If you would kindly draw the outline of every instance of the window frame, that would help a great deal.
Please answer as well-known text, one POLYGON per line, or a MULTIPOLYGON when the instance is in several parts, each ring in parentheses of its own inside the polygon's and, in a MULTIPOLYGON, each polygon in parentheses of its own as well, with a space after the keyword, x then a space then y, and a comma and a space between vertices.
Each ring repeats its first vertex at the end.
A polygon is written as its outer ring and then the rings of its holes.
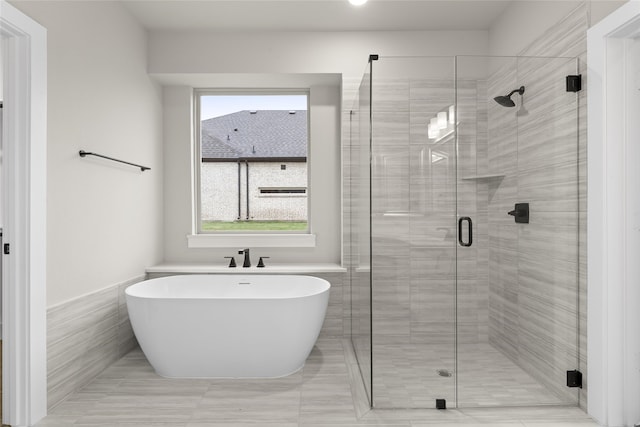
POLYGON ((192 201, 192 234, 187 237, 189 248, 214 247, 222 247, 244 245, 258 247, 315 247, 315 236, 312 232, 311 201, 311 141, 311 94, 309 88, 271 88, 267 89, 253 88, 226 89, 206 88, 193 88, 193 135, 192 201), (202 158, 201 153, 201 97, 208 96, 214 96, 253 95, 257 96, 266 95, 300 95, 306 97, 307 130, 307 157, 306 161, 307 179, 306 192, 307 226, 305 230, 280 231, 276 230, 252 230, 206 231, 202 230, 201 210, 202 206, 201 195, 202 158))

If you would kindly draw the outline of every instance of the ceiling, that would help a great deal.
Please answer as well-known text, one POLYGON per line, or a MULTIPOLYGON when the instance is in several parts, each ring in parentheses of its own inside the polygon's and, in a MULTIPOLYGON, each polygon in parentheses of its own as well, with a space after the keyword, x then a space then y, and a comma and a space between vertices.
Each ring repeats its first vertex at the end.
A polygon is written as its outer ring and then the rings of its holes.
POLYGON ((156 30, 237 31, 371 31, 426 30, 487 30, 507 7, 512 0, 372 0, 360 7, 351 6, 346 0, 179 0, 122 0, 123 4, 146 29, 156 30))

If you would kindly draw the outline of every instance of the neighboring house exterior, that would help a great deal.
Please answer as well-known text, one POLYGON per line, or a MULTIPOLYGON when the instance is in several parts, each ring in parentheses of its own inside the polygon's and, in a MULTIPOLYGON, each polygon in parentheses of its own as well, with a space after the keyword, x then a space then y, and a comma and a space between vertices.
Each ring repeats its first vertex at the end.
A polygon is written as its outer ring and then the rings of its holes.
POLYGON ((307 112, 303 110, 290 111, 284 110, 245 110, 234 113, 201 121, 201 220, 206 221, 267 220, 290 221, 307 221, 307 149, 308 145, 307 112))

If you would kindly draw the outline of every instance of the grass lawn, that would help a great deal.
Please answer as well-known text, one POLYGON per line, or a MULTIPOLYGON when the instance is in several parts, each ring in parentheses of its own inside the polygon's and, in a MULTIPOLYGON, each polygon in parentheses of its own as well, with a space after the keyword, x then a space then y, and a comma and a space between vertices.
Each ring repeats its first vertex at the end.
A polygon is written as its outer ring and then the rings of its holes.
POLYGON ((202 231, 302 231, 306 230, 307 226, 307 221, 236 221, 232 222, 216 221, 202 221, 202 231))

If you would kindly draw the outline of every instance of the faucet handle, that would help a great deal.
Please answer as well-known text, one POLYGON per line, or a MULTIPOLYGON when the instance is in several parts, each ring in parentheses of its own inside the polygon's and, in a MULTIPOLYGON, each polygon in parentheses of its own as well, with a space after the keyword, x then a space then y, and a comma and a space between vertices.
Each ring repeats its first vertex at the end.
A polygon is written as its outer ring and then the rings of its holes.
POLYGON ((223 258, 230 259, 229 268, 233 268, 236 267, 236 262, 234 257, 232 256, 227 256, 223 258))
POLYGON ((263 259, 268 259, 271 257, 263 256, 265 257, 260 257, 259 261, 257 265, 257 267, 261 267, 259 268, 265 267, 265 265, 263 261, 263 259))

